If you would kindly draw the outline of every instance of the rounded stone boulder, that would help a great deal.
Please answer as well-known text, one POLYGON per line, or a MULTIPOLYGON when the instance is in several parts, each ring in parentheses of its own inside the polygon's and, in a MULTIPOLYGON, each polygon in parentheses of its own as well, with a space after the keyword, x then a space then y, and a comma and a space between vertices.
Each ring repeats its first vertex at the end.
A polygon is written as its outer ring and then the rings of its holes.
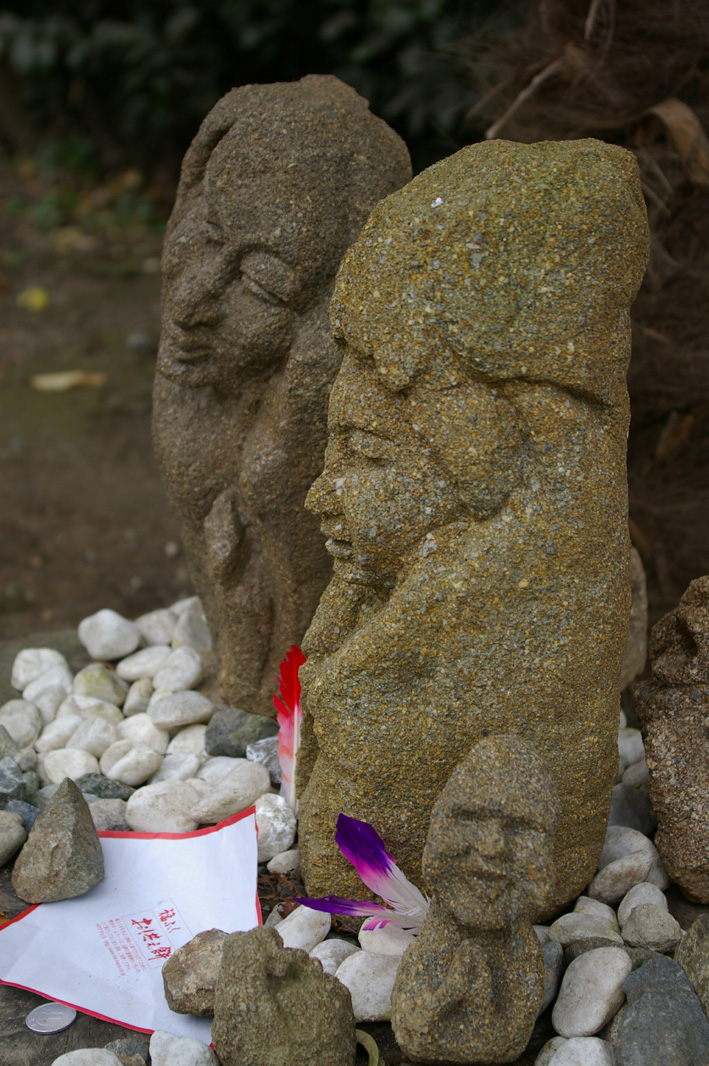
POLYGON ((104 752, 100 762, 101 773, 110 779, 132 786, 138 786, 144 784, 152 774, 158 770, 162 762, 162 756, 153 749, 143 744, 129 740, 117 740, 104 752))
POLYGON ((117 732, 118 738, 146 745, 162 755, 166 753, 169 742, 169 735, 167 731, 156 726, 152 718, 146 713, 140 713, 127 718, 117 726, 117 732))
POLYGON ((154 1030, 150 1040, 150 1056, 151 1066, 219 1066, 219 1061, 213 1051, 205 1044, 200 1041, 185 1037, 178 1036, 159 1030, 154 1030))
POLYGON ((62 748, 47 752, 42 767, 42 772, 48 783, 59 785, 65 777, 75 780, 87 773, 99 773, 99 764, 95 756, 88 752, 78 748, 62 748))
POLYGON ((43 726, 42 716, 34 704, 24 699, 15 699, 7 702, 0 709, 0 723, 7 731, 20 749, 35 742, 39 736, 43 726))
POLYGON ((196 790, 186 781, 172 780, 150 784, 136 790, 127 802, 125 815, 131 830, 143 832, 171 832, 180 833, 193 832, 199 823, 192 817, 191 812, 198 798, 196 790))
POLYGON ((594 1036, 614 1016, 624 1001, 623 982, 632 969, 630 958, 622 948, 604 947, 589 951, 581 955, 570 964, 563 977, 558 997, 552 1013, 552 1023, 557 1033, 568 1038, 594 1036))
POLYGON ((309 952, 310 956, 319 960, 325 973, 334 975, 344 960, 360 950, 356 945, 339 938, 329 938, 321 941, 309 952))
POLYGON ((190 754, 197 755, 201 763, 205 761, 207 757, 204 740, 207 726, 203 724, 197 724, 183 728, 173 737, 168 746, 167 754, 190 754))
POLYGON ((391 1018, 391 997, 397 971, 401 960, 400 956, 374 954, 361 950, 351 955, 342 962, 335 975, 340 982, 350 991, 355 1022, 365 1022, 386 1021, 391 1018))
POLYGON ((135 624, 139 631, 143 640, 148 646, 161 645, 170 645, 178 618, 177 614, 169 608, 164 608, 147 613, 135 619, 135 624))
POLYGON ((196 692, 190 691, 181 691, 173 693, 157 689, 149 704, 148 713, 157 726, 170 730, 177 729, 190 725, 207 723, 215 712, 216 706, 204 696, 196 692))
POLYGON ((258 832, 258 862, 266 862, 281 852, 291 847, 295 839, 297 824, 295 814, 285 799, 279 795, 265 794, 256 800, 255 807, 258 832))
POLYGON ((331 915, 300 904, 278 924, 277 930, 283 942, 284 947, 301 949, 310 953, 315 946, 324 940, 331 928, 331 915))
POLYGON ((203 666, 202 659, 198 652, 191 647, 183 646, 171 652, 153 678, 153 684, 156 689, 164 689, 175 692, 192 689, 201 680, 203 673, 203 666))
POLYGON ((110 661, 124 658, 139 647, 141 640, 141 633, 136 625, 111 609, 103 609, 79 622, 78 631, 79 639, 93 659, 110 661))
POLYGON ((548 1066, 616 1066, 616 1060, 611 1045, 606 1041, 596 1037, 579 1037, 566 1040, 547 1061, 548 1066))
POLYGON ((140 713, 145 713, 148 707, 154 691, 151 678, 143 678, 132 683, 130 687, 123 706, 123 713, 127 717, 140 713))
POLYGON ((165 663, 171 653, 170 647, 166 645, 156 645, 141 649, 119 662, 116 667, 116 674, 126 682, 135 682, 139 680, 152 679, 165 663))
POLYGON ((22 818, 20 814, 0 809, 0 867, 13 858, 25 842, 27 837, 22 818))
POLYGON ((99 760, 109 746, 119 739, 119 735, 114 724, 97 715, 94 717, 83 719, 74 731, 66 744, 67 749, 80 749, 88 752, 99 760))
POLYGON ((51 1066, 123 1066, 121 1059, 110 1050, 98 1047, 99 1048, 84 1048, 64 1053, 52 1061, 51 1066))
POLYGON ((62 653, 50 648, 31 648, 20 650, 13 662, 10 684, 15 690, 22 691, 33 681, 54 666, 62 666, 69 672, 68 664, 62 653))
POLYGON ((87 666, 77 673, 73 682, 73 690, 75 694, 102 700, 116 706, 122 706, 128 691, 128 686, 117 674, 102 663, 92 663, 87 666))
POLYGON ((623 927, 623 938, 630 946, 645 948, 663 954, 671 954, 679 943, 682 933, 681 927, 674 917, 668 913, 667 908, 650 903, 639 903, 631 912, 623 927))
POLYGON ((631 888, 623 898, 618 908, 618 918, 621 930, 629 918, 634 908, 641 904, 652 904, 667 910, 668 906, 666 896, 655 884, 648 882, 640 882, 631 888))
POLYGON ((607 918, 598 915, 580 912, 573 912, 561 916, 550 926, 550 937, 564 946, 580 940, 594 938, 602 938, 622 945, 623 941, 616 923, 607 918))
POLYGON ((192 813, 197 822, 210 824, 218 822, 250 806, 270 790, 270 777, 265 767, 247 760, 234 760, 238 764, 217 782, 195 807, 192 813))
POLYGON ((216 982, 221 962, 223 947, 227 934, 220 929, 211 929, 200 933, 174 953, 161 969, 166 1002, 172 1011, 200 1016, 210 1016, 214 1014, 214 998, 216 982))

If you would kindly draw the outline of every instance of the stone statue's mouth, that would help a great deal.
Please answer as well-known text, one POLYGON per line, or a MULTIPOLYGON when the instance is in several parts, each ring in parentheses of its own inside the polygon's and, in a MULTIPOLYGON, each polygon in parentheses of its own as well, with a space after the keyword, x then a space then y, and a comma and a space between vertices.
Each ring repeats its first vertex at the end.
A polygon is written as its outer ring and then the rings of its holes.
POLYGON ((354 554, 353 546, 349 542, 338 540, 330 536, 325 543, 325 547, 328 552, 336 558, 349 560, 353 558, 354 554))

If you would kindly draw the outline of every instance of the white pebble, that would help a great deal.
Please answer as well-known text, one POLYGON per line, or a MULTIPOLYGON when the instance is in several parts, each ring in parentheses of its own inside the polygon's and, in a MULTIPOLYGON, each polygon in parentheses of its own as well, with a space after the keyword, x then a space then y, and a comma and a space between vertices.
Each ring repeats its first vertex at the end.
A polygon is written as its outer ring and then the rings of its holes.
POLYGON ((126 698, 123 708, 123 713, 127 717, 146 712, 154 690, 151 679, 147 678, 142 678, 131 685, 126 698))
POLYGON ((64 686, 54 685, 45 690, 33 700, 34 704, 40 712, 43 723, 47 724, 52 721, 55 717, 59 708, 66 697, 66 692, 64 686))
POLYGON ((185 646, 190 647, 200 653, 210 651, 212 647, 212 641, 206 619, 200 603, 191 606, 180 615, 173 634, 172 647, 176 649, 185 646))
POLYGON ((641 733, 639 729, 630 728, 626 728, 619 731, 618 738, 618 750, 619 754, 626 766, 630 766, 644 758, 644 747, 641 733))
POLYGON ((198 799, 201 799, 205 797, 209 791, 209 786, 202 780, 196 777, 190 777, 184 779, 195 789, 198 799))
POLYGON ((178 617, 174 611, 168 608, 156 610, 143 615, 135 620, 135 624, 143 640, 148 646, 161 645, 170 645, 178 617))
POLYGON ((0 710, 0 723, 20 748, 33 744, 39 736, 43 726, 42 716, 34 704, 24 699, 13 699, 4 704, 0 710))
POLYGON ((334 976, 337 970, 344 960, 360 950, 357 946, 347 941, 337 938, 330 938, 322 941, 310 951, 310 957, 319 959, 324 972, 334 976))
POLYGON ((627 717, 624 711, 621 708, 619 716, 619 731, 627 727, 627 717))
POLYGON ((563 1044, 568 1043, 565 1037, 555 1036, 544 1044, 537 1057, 534 1062, 534 1066, 549 1066, 556 1052, 563 1044))
POLYGON ((572 912, 563 915, 550 926, 550 938, 565 946, 578 941, 598 937, 602 937, 622 945, 623 941, 615 921, 609 921, 606 917, 585 913, 572 912))
POLYGON ((119 662, 116 667, 116 674, 125 681, 130 682, 146 679, 152 679, 155 675, 164 665, 171 653, 169 645, 155 645, 141 649, 119 662))
POLYGON ((83 1048, 65 1053, 53 1060, 50 1066, 122 1066, 121 1060, 112 1052, 104 1048, 83 1048))
POLYGON ((652 857, 639 851, 610 863, 597 873, 587 887, 586 894, 609 904, 617 903, 633 886, 647 879, 653 864, 652 857))
POLYGON ((132 830, 143 832, 167 832, 186 833, 196 829, 198 822, 191 817, 190 812, 197 798, 197 792, 187 781, 171 780, 146 785, 136 790, 127 800, 126 819, 132 830))
MULTIPOLYGON (((238 765, 216 784, 194 808, 192 815, 197 822, 213 824, 249 807, 270 790, 270 777, 265 767, 244 759, 238 761, 238 765)), ((279 852, 286 849, 279 847, 279 852)))
POLYGON ((358 935, 358 939, 362 949, 373 954, 390 955, 396 955, 401 956, 412 942, 412 935, 394 925, 389 924, 369 930, 361 928, 358 935))
POLYGON ((214 756, 206 759, 197 775, 199 777, 204 780, 212 787, 219 783, 232 770, 245 761, 244 759, 234 757, 222 756, 214 756))
POLYGON ((39 648, 35 649, 22 649, 14 659, 11 675, 11 686, 17 690, 22 691, 33 681, 54 666, 63 666, 68 673, 69 667, 64 655, 50 648, 39 648))
POLYGON ((205 1043, 189 1038, 176 1036, 156 1029, 151 1036, 149 1046, 151 1066, 220 1066, 216 1055, 205 1043))
POLYGON ((634 907, 623 928, 623 938, 630 946, 646 948, 664 954, 672 953, 680 941, 682 933, 679 923, 668 913, 667 908, 649 903, 641 903, 634 907))
POLYGON ((299 877, 301 870, 300 857, 298 848, 292 848, 276 855, 267 863, 267 868, 270 873, 281 873, 285 874, 292 873, 299 877))
POLYGON ((162 756, 152 749, 144 745, 127 740, 117 740, 105 752, 100 761, 101 773, 111 779, 127 785, 136 786, 144 784, 152 774, 158 770, 162 762, 162 756))
POLYGON ((62 689, 67 697, 73 690, 73 678, 69 668, 61 663, 50 668, 27 685, 22 691, 22 698, 36 704, 39 697, 48 690, 58 688, 62 689))
POLYGON ((624 826, 610 825, 607 829, 603 848, 598 863, 599 871, 615 860, 640 852, 649 855, 654 859, 658 853, 653 843, 640 831, 624 826))
POLYGON ((96 758, 88 752, 80 749, 63 748, 47 752, 42 765, 42 773, 50 784, 60 784, 64 778, 68 777, 75 781, 85 773, 99 773, 99 764, 96 758))
POLYGON ((632 887, 623 898, 618 908, 618 919, 622 930, 634 908, 641 904, 651 904, 662 907, 664 911, 668 909, 667 899, 662 891, 654 884, 647 882, 641 882, 632 887))
POLYGON ((165 694, 156 699, 160 692, 157 688, 155 693, 149 704, 148 712, 155 723, 162 728, 175 729, 194 724, 201 724, 209 721, 217 708, 210 700, 197 692, 187 691, 165 694))
POLYGON ((623 783, 636 788, 641 788, 648 781, 649 775, 649 769, 644 758, 629 766, 624 772, 622 779, 623 783))
POLYGON ((19 813, 0 810, 0 867, 4 866, 8 861, 14 857, 28 838, 21 817, 19 813))
POLYGON ((90 753, 99 760, 109 746, 115 742, 118 738, 116 726, 98 715, 81 721, 67 743, 66 749, 72 748, 81 749, 90 753))
POLYGON ((385 955, 375 955, 362 950, 351 955, 342 962, 335 975, 350 991, 355 1021, 385 1021, 391 1018, 391 995, 397 971, 401 960, 399 956, 385 955))
POLYGON ((666 870, 658 853, 655 858, 645 878, 646 881, 653 884, 663 891, 669 887, 670 883, 670 879, 666 870))
POLYGON ((618 928, 617 915, 612 907, 595 899, 583 895, 579 896, 574 906, 574 913, 582 913, 604 918, 618 928))
POLYGON ((100 832, 108 830, 115 826, 120 825, 126 822, 126 801, 118 798, 99 798, 90 804, 89 810, 96 829, 100 832))
POLYGON ((77 727, 84 719, 78 715, 66 714, 47 724, 35 744, 36 751, 42 753, 66 747, 67 742, 75 731, 77 727))
MULTIPOLYGON (((295 838, 297 822, 292 809, 285 799, 279 795, 265 794, 256 800, 255 806, 258 835, 258 862, 267 862, 277 854, 291 847, 295 838)), ((260 764, 250 764, 256 766, 260 764)))
POLYGON ((201 602, 198 596, 190 596, 179 600, 172 604, 169 609, 179 618, 187 611, 193 608, 201 608, 201 602))
POLYGON ((57 711, 57 719, 65 714, 78 715, 83 718, 100 717, 109 722, 116 725, 123 720, 123 714, 118 707, 101 699, 77 695, 73 695, 65 700, 57 711))
MULTIPOLYGON (((612 1047, 608 1042, 596 1037, 578 1037, 567 1040, 556 1052, 552 1058, 547 1060, 550 1066, 615 1066, 616 1060, 612 1047)), ((537 1059, 537 1064, 541 1060, 537 1059)))
POLYGON ((161 781, 178 780, 186 780, 194 777, 200 765, 200 760, 198 755, 174 753, 166 755, 159 770, 150 778, 150 785, 161 781))
POLYGON ((318 944, 324 940, 331 928, 331 915, 299 904, 285 919, 276 926, 286 948, 297 948, 310 952, 318 944))
POLYGON ((140 644, 141 636, 137 626, 111 609, 104 609, 82 620, 78 628, 79 639, 92 658, 100 660, 112 660, 121 659, 137 649, 140 644))
POLYGON ((168 754, 195 754, 200 758, 200 762, 204 762, 208 757, 204 747, 204 741, 207 725, 198 724, 184 728, 173 737, 168 746, 168 754))
POLYGON ((201 680, 203 673, 202 659, 198 652, 191 647, 183 646, 171 652, 165 662, 154 676, 153 681, 155 689, 166 689, 173 692, 179 692, 191 689, 201 680))
POLYGON ((123 704, 127 694, 128 686, 115 672, 102 663, 93 663, 79 671, 74 678, 73 685, 73 691, 75 695, 98 699, 119 707, 123 704))
POLYGON ((166 753, 169 741, 169 735, 167 731, 156 726, 153 721, 147 713, 134 715, 122 721, 117 727, 118 738, 140 743, 146 745, 162 755, 166 753))
POLYGON ((625 999, 622 983, 631 971, 632 965, 629 956, 623 948, 605 947, 588 951, 571 962, 564 975, 552 1016, 552 1023, 557 1033, 568 1038, 594 1035, 613 1018, 625 999))

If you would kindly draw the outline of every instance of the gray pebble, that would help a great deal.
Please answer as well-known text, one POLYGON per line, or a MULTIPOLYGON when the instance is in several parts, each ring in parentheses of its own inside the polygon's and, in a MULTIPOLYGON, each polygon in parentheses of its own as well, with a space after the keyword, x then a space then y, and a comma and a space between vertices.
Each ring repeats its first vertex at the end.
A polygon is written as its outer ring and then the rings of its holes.
POLYGON ((257 741, 277 734, 278 726, 275 720, 234 708, 227 708, 216 712, 209 722, 205 736, 205 749, 209 755, 226 755, 230 757, 244 757, 249 746, 257 741))
MULTIPOLYGON (((29 786, 24 774, 13 758, 6 756, 0 759, 0 809, 4 809, 8 801, 14 799, 26 801, 32 791, 29 786)), ((39 780, 37 780, 37 788, 39 785, 39 780)))
POLYGON ((657 821, 652 813, 646 793, 626 783, 619 783, 613 787, 609 820, 609 825, 624 826, 637 830, 649 837, 655 830, 657 826, 657 821))
POLYGON ((246 746, 246 759, 259 763, 265 766, 269 773, 272 785, 279 787, 282 782, 282 774, 278 754, 279 739, 277 735, 270 737, 266 737, 246 746))
POLYGON ((4 809, 9 813, 15 813, 19 814, 22 820, 26 833, 29 833, 37 817, 41 812, 41 808, 25 801, 15 800, 9 800, 4 809))
POLYGON ((78 778, 76 783, 83 793, 89 793, 101 798, 128 800, 136 789, 120 782, 111 780, 101 774, 87 773, 78 778))

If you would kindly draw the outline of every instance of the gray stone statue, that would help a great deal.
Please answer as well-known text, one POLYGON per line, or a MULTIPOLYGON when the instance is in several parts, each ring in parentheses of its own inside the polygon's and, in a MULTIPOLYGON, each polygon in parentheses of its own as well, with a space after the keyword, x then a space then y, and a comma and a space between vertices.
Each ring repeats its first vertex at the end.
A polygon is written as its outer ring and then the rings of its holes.
POLYGON ((553 887, 552 844, 558 804, 552 779, 533 750, 516 736, 498 736, 481 740, 455 770, 433 808, 423 859, 423 871, 434 892, 422 930, 404 954, 395 982, 392 999, 392 1025, 399 1045, 415 1062, 486 1063, 509 1062, 522 1053, 529 1039, 542 1001, 544 974, 542 950, 532 925, 533 916, 545 908, 553 887))
POLYGON ((288 647, 302 637, 332 570, 316 520, 302 508, 307 489, 321 469, 326 436, 327 397, 341 358, 330 336, 326 311, 340 259, 358 234, 374 203, 410 179, 408 152, 397 134, 369 112, 366 101, 333 76, 311 76, 294 83, 244 86, 227 94, 208 114, 185 158, 164 247, 162 329, 154 391, 153 445, 171 504, 177 514, 190 571, 205 610, 220 661, 220 691, 225 701, 249 711, 273 715, 271 698, 280 661, 288 647))
POLYGON ((266 927, 256 927, 250 931, 231 934, 225 941, 215 994, 212 1038, 221 1066, 354 1066, 356 1047, 355 1025, 350 993, 334 976, 324 973, 321 964, 302 950, 284 947, 277 930, 266 927))
POLYGON ((530 145, 498 141, 471 146, 427 170, 377 206, 340 270, 331 309, 334 332, 345 354, 330 400, 325 469, 308 496, 308 505, 321 516, 335 570, 303 643, 303 747, 300 760, 300 851, 308 894, 357 896, 357 876, 333 842, 339 812, 372 823, 409 878, 423 888, 421 862, 431 808, 461 756, 487 732, 515 732, 533 744, 556 783, 562 804, 554 847, 555 886, 549 912, 577 896, 593 875, 604 837, 617 762, 620 667, 626 640, 630 602, 625 453, 629 411, 625 375, 630 352, 629 307, 643 275, 647 253, 647 224, 635 158, 624 149, 588 140, 530 145))

